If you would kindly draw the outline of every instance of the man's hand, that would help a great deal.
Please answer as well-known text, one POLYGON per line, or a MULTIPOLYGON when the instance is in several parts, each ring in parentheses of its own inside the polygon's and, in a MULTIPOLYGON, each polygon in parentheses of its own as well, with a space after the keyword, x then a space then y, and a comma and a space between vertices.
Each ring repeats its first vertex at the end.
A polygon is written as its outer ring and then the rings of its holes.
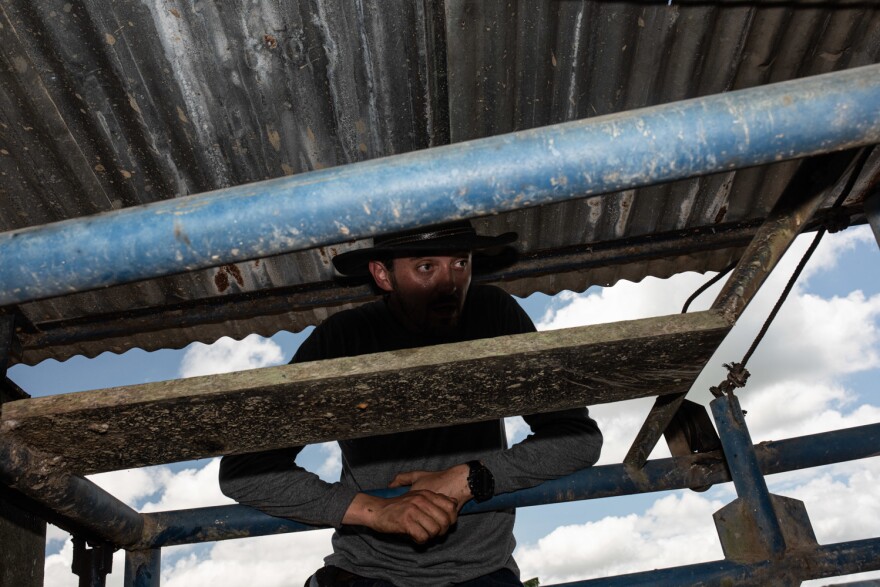
POLYGON ((459 507, 455 500, 445 495, 425 490, 412 490, 400 496, 388 499, 361 493, 357 494, 343 517, 343 524, 354 524, 366 526, 378 532, 384 533, 405 534, 417 543, 422 544, 433 538, 444 535, 456 521, 459 507))
POLYGON ((469 467, 464 463, 442 471, 413 471, 398 474, 388 486, 392 488, 397 487, 410 486, 412 490, 426 490, 447 496, 455 500, 457 504, 456 512, 460 511, 464 504, 473 497, 468 484, 469 467))

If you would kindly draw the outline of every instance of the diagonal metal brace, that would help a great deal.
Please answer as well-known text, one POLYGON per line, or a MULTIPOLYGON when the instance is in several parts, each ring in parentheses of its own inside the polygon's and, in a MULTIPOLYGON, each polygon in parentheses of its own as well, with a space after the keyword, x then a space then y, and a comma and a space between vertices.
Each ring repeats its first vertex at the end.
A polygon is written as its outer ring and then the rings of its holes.
MULTIPOLYGON (((733 323, 738 318, 794 240, 824 202, 845 186, 848 176, 858 172, 859 150, 851 150, 805 159, 787 188, 758 231, 713 304, 713 309, 719 310, 733 323)), ((624 460, 626 465, 637 470, 642 468, 651 452, 681 406, 686 394, 682 393, 658 398, 627 454, 624 460)))

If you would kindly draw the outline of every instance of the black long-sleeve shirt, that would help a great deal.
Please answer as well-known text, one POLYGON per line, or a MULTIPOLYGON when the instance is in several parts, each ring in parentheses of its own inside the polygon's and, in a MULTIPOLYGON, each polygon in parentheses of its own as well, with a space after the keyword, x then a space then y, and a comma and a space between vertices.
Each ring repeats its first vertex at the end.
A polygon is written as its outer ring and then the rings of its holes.
MULTIPOLYGON (((360 526, 343 526, 341 521, 354 496, 361 491, 385 487, 398 473, 416 470, 441 470, 475 459, 481 460, 495 476, 496 494, 533 486, 596 463, 603 439, 586 408, 524 416, 533 433, 523 441, 508 449, 503 420, 497 420, 339 441, 342 452, 342 474, 339 482, 328 483, 293 463, 302 447, 227 457, 221 463, 220 481, 223 492, 237 501, 276 516, 337 527, 333 540, 334 552, 325 561, 364 576, 391 581, 398 585, 443 585, 465 581, 505 567, 518 571, 512 557, 514 512, 502 511, 462 516, 446 536, 420 546, 403 536, 380 534, 360 526)), ((529 332, 536 330, 529 317, 509 295, 495 287, 475 286, 469 291, 457 334, 443 340, 414 334, 399 323, 383 300, 334 315, 319 326, 297 351, 292 362, 304 362, 529 332)))

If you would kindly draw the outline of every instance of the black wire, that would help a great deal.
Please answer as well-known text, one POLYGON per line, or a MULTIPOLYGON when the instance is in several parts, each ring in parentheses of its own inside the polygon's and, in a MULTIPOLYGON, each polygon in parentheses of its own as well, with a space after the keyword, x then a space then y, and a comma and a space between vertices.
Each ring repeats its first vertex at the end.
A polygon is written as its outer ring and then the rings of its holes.
MULTIPOLYGON (((823 225, 818 231, 812 243, 802 258, 777 302, 765 321, 761 329, 739 365, 743 370, 748 360, 756 349, 794 285, 797 279, 828 229, 823 225)), ((871 151, 867 149, 862 149, 853 166, 853 170, 847 180, 846 184, 830 209, 835 210, 841 207, 843 203, 850 193, 862 171, 871 151)))
POLYGON ((740 363, 727 364, 723 365, 728 369, 728 376, 719 386, 709 387, 712 394, 718 397, 724 393, 732 393, 734 387, 743 387, 750 374, 745 368, 747 362, 768 330, 778 312, 825 233, 829 230, 835 232, 844 228, 848 225, 848 217, 842 226, 836 226, 838 222, 833 213, 838 212, 843 203, 850 194, 867 161, 872 150, 864 147, 861 152, 854 160, 853 170, 840 194, 832 206, 824 224, 817 231, 815 238, 802 258, 786 286, 743 359, 740 363))
POLYGON ((739 261, 734 261, 719 273, 696 290, 687 300, 682 308, 681 313, 686 313, 691 303, 700 295, 709 288, 716 283, 736 267, 739 261))
POLYGON ((761 329, 740 363, 741 367, 745 368, 747 362, 766 333, 775 317, 794 285, 809 259, 812 255, 827 230, 823 227, 818 230, 813 241, 807 251, 802 258, 772 310, 765 321, 761 329))

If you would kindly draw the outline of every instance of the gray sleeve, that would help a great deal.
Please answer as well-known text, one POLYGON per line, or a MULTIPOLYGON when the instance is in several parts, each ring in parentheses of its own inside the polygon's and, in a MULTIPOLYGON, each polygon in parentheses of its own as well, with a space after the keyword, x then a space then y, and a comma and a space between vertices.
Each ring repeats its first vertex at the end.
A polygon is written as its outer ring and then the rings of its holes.
POLYGON ((495 494, 504 493, 534 486, 548 480, 559 478, 595 464, 599 457, 603 440, 600 430, 585 407, 523 417, 533 432, 526 439, 508 449, 492 453, 480 458, 495 477, 495 494))
MULTIPOLYGON (((305 523, 340 527, 345 513, 357 492, 354 488, 340 483, 327 483, 314 474, 296 465, 295 460, 303 446, 248 454, 225 456, 221 462, 219 477, 221 492, 241 504, 253 507, 273 516, 286 518, 305 523)), ((345 355, 340 345, 346 340, 335 331, 337 320, 331 319, 320 326, 304 341, 291 362, 308 362, 345 355)))
POLYGON ((328 483, 295 464, 295 459, 302 446, 250 454, 225 456, 221 461, 219 477, 221 491, 229 497, 244 505, 250 506, 271 515, 317 525, 341 526, 344 515, 357 491, 338 482, 328 483))

